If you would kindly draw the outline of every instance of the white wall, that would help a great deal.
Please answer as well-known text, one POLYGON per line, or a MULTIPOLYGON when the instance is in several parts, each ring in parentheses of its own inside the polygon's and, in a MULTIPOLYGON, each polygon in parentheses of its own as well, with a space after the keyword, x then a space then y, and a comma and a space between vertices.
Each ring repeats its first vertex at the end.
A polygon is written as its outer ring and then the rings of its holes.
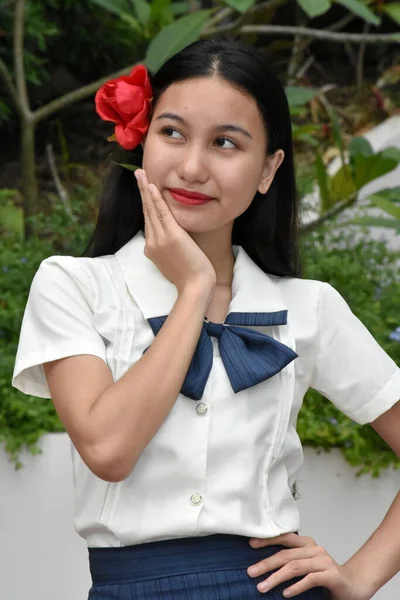
MULTIPOLYGON (((86 600, 90 582, 85 542, 73 530, 73 498, 69 440, 65 434, 48 434, 42 441, 43 454, 35 457, 24 454, 25 467, 17 472, 4 453, 0 450, 0 600, 86 600)), ((400 472, 390 472, 376 480, 366 476, 356 479, 353 469, 348 466, 337 452, 319 455, 307 448, 305 466, 299 480, 302 497, 299 501, 302 514, 302 533, 313 537, 328 550, 338 562, 343 562, 364 542, 383 517, 400 486, 400 472)), ((400 596, 400 575, 398 575, 373 598, 377 600, 397 600, 400 596)), ((392 533, 399 536, 399 531, 392 533)))

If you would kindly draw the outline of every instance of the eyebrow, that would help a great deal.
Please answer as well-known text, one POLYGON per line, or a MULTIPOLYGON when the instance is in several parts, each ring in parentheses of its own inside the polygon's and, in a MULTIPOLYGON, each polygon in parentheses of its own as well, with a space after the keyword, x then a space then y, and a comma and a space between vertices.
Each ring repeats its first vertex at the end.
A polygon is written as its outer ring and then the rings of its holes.
MULTIPOLYGON (((237 125, 229 124, 218 125, 215 129, 220 132, 227 131, 236 133, 240 133, 244 135, 250 139, 253 139, 250 133, 245 129, 237 125)), ((180 123, 185 126, 189 124, 180 116, 176 114, 168 112, 165 112, 156 117, 156 120, 165 119, 169 119, 174 120, 180 123)))

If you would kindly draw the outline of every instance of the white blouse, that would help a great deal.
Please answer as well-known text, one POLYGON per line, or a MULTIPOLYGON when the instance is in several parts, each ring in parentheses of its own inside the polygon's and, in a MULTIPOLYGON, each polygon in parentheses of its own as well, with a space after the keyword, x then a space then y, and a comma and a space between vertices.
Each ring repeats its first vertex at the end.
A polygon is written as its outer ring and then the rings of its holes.
MULTIPOLYGON (((234 246, 235 261, 230 312, 265 312, 288 311, 288 325, 253 327, 297 351, 298 357, 270 379, 234 394, 219 353, 218 340, 213 337, 213 364, 201 401, 195 401, 180 394, 166 420, 143 452, 130 475, 121 482, 106 482, 92 474, 72 445, 75 492, 75 528, 91 547, 122 546, 173 538, 225 533, 256 537, 268 537, 299 530, 299 512, 291 490, 303 461, 302 447, 296 431, 296 420, 305 393, 310 386, 319 391, 349 417, 361 424, 371 422, 393 406, 400 397, 400 370, 351 311, 339 293, 329 285, 318 281, 268 276, 255 264, 241 247, 234 246)), ((155 337, 147 318, 169 314, 177 298, 177 290, 144 254, 144 235, 140 232, 115 254, 94 258, 54 256, 43 261, 33 280, 23 320, 12 384, 24 393, 46 398, 51 398, 42 363, 73 355, 92 354, 104 360, 116 381, 138 360, 155 337)))

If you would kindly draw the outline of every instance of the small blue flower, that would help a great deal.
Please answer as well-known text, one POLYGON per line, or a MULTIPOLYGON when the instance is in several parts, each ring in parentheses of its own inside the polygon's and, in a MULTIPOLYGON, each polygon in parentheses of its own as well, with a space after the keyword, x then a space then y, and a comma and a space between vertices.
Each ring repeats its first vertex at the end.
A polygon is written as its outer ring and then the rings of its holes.
POLYGON ((4 273, 7 273, 9 270, 8 266, 3 266, 2 270, 3 270, 4 273))
POLYGON ((400 327, 397 327, 394 331, 390 333, 388 337, 389 337, 390 340, 395 341, 400 343, 400 327))
POLYGON ((329 422, 333 425, 335 426, 338 425, 338 420, 335 418, 329 418, 329 422))
POLYGON ((20 260, 21 263, 27 263, 28 260, 27 257, 22 257, 20 260))

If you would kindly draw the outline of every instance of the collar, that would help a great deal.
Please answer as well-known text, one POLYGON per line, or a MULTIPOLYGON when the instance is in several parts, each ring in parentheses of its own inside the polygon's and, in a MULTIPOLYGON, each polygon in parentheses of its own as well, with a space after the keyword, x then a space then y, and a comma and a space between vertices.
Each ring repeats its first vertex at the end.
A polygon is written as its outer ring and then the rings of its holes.
MULTIPOLYGON (((154 263, 144 255, 145 239, 143 232, 139 231, 136 235, 115 254, 117 260, 122 270, 125 281, 129 291, 146 319, 167 315, 171 312, 177 298, 177 289, 160 271, 154 263)), ((234 246, 233 251, 235 258, 232 288, 232 297, 229 307, 228 313, 272 313, 287 310, 275 281, 258 267, 241 246, 234 246)))

